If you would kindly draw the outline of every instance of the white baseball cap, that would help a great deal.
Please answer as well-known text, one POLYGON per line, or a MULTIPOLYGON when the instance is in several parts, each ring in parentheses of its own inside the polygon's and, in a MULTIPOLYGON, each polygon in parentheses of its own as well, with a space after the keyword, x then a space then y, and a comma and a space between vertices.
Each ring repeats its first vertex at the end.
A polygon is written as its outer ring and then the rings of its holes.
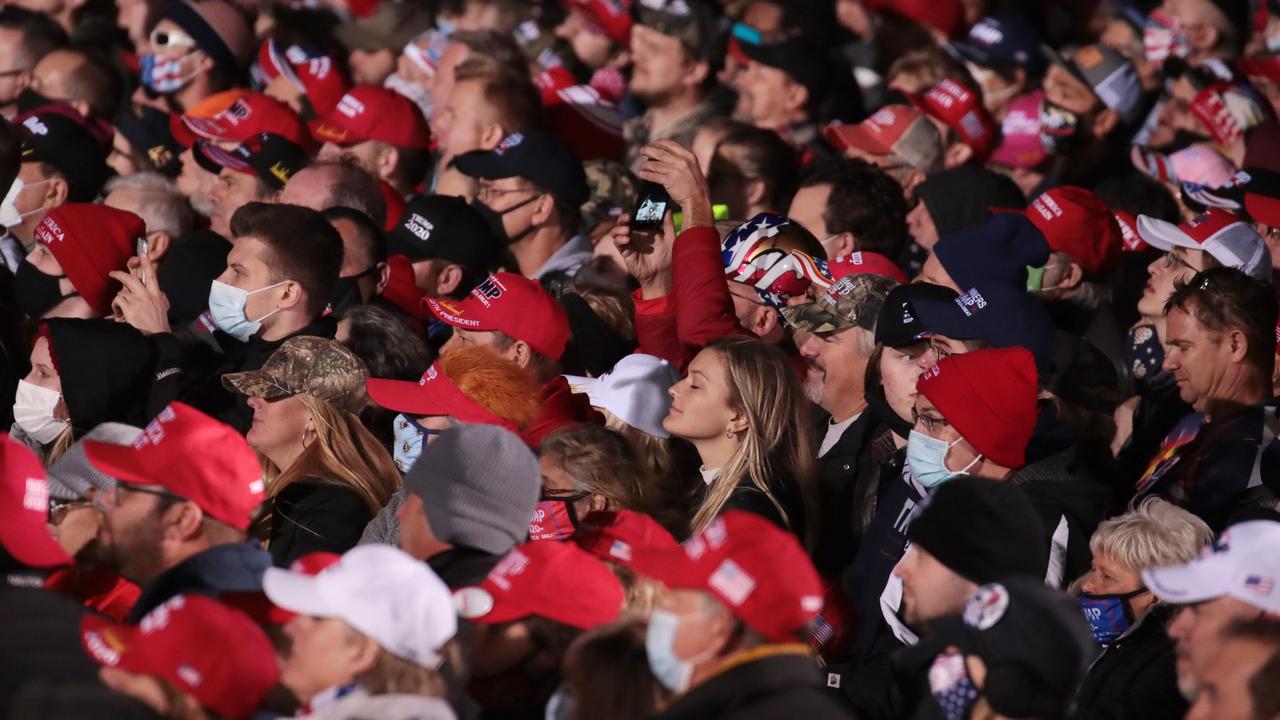
POLYGON ((1207 252, 1225 267, 1238 269, 1254 278, 1269 282, 1271 278, 1270 257, 1263 239, 1253 228, 1236 216, 1219 208, 1211 208, 1208 212, 1179 225, 1141 214, 1137 219, 1137 230, 1142 239, 1153 247, 1168 252, 1175 246, 1207 252))
POLYGON ((263 583, 264 591, 273 604, 292 612, 319 617, 342 619, 357 630, 373 638, 388 652, 423 667, 437 667, 441 661, 440 650, 457 632, 457 617, 451 593, 445 584, 426 564, 391 546, 372 544, 356 547, 344 554, 339 561, 314 576, 277 568, 267 569, 263 583))
POLYGON ((1185 565, 1145 569, 1141 575, 1147 588, 1163 601, 1180 604, 1195 603, 1223 596, 1230 596, 1270 613, 1280 614, 1280 522, 1265 520, 1241 522, 1226 529, 1215 543, 1204 551, 1199 558, 1185 565))
POLYGON ((593 407, 606 409, 624 422, 651 436, 665 440, 670 434, 662 428, 662 421, 669 411, 671 400, 667 390, 680 379, 680 374, 665 360, 648 354, 631 354, 619 360, 610 372, 595 378, 567 375, 565 377, 574 393, 586 393, 593 407))

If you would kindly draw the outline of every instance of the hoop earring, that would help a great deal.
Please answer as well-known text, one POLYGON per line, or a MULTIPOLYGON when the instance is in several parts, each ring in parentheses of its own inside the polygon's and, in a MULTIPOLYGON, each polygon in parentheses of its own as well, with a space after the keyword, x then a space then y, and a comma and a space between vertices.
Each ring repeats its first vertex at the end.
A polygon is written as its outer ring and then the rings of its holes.
POLYGON ((736 434, 731 430, 727 429, 725 434, 726 438, 732 440, 736 439, 736 434))

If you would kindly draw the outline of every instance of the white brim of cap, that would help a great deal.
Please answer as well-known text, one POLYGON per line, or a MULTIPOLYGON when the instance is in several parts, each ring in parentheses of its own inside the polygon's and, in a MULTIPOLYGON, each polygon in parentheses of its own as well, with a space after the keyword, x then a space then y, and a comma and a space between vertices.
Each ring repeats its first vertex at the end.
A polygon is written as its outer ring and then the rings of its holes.
POLYGON ((318 576, 310 576, 279 568, 267 568, 263 578, 263 590, 270 601, 276 606, 298 614, 319 617, 336 617, 339 613, 327 603, 319 587, 318 576))
POLYGON ((1175 247, 1202 250, 1205 249, 1196 243, 1175 224, 1145 215, 1138 215, 1137 220, 1137 230, 1140 237, 1151 246, 1167 252, 1175 247))
POLYGON ((1144 569, 1141 574, 1144 584, 1160 601, 1176 604, 1184 604, 1200 602, 1229 594, 1235 567, 1224 557, 1210 556, 1184 565, 1144 569))
POLYGON ((586 394, 590 397, 596 388, 600 383, 600 379, 591 377, 571 375, 565 374, 563 377, 569 385, 572 392, 579 394, 586 394))

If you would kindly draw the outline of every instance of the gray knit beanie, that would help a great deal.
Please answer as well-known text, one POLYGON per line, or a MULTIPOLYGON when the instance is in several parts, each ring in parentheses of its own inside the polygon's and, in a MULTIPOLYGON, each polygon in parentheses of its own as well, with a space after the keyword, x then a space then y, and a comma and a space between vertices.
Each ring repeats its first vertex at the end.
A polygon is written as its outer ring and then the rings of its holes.
POLYGON ((83 440, 92 440, 122 445, 130 444, 144 431, 140 428, 120 423, 109 422, 101 424, 70 446, 64 455, 47 470, 49 495, 57 499, 67 501, 76 501, 84 499, 91 488, 103 493, 115 485, 116 479, 102 472, 90 464, 85 456, 83 440))
POLYGON ((405 486, 421 498, 432 533, 442 542, 474 548, 496 555, 504 554, 526 538, 531 517, 540 494, 539 462, 527 446, 512 432, 493 425, 461 424, 444 431, 423 448, 422 454, 405 478, 405 486))

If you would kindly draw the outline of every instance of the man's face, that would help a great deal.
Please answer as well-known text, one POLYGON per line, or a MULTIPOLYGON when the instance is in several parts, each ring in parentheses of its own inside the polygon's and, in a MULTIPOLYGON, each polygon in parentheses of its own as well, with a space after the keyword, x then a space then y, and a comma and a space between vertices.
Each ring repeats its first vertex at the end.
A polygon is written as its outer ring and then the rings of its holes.
POLYGON ((860 404, 864 394, 864 379, 870 351, 862 346, 866 340, 859 335, 867 331, 854 327, 830 333, 803 333, 797 338, 799 352, 808 365, 804 382, 804 388, 809 399, 834 415, 855 403, 860 404))
POLYGON ((1224 629, 1234 621, 1246 621, 1258 617, 1262 612, 1255 607, 1229 596, 1222 596, 1218 598, 1182 607, 1168 628, 1168 635, 1176 643, 1176 668, 1179 691, 1188 699, 1196 697, 1201 681, 1221 646, 1220 638, 1224 629))
POLYGON ((253 293, 247 298, 244 313, 247 319, 252 320, 260 319, 275 310, 284 286, 280 286, 272 290, 254 293, 276 283, 266 262, 271 250, 267 245, 255 237, 246 236, 236 239, 227 257, 227 268, 216 280, 232 286, 253 293))
POLYGON ((916 432, 947 443, 950 447, 943 457, 943 466, 952 471, 972 470, 979 456, 976 450, 963 438, 958 430, 950 423, 936 406, 924 394, 917 394, 915 405, 915 415, 912 429, 916 432))
POLYGON ((374 140, 370 140, 343 146, 327 141, 321 148, 318 154, 318 159, 327 160, 348 156, 355 159, 359 167, 376 179, 385 179, 380 163, 382 152, 385 148, 384 144, 374 140))
MULTIPOLYGON (((1100 102, 1089 88, 1064 67, 1055 64, 1050 66, 1046 73, 1044 83, 1045 97, 1050 102, 1084 117, 1095 109, 1100 102)), ((1086 124, 1082 130, 1091 131, 1090 127, 1086 124)))
POLYGON ((451 159, 463 153, 482 148, 482 134, 492 121, 492 109, 484 98, 483 81, 476 79, 460 81, 454 86, 446 103, 435 112, 432 122, 432 132, 437 139, 441 154, 442 167, 446 166, 451 159))
POLYGON ((259 183, 255 176, 226 168, 222 168, 210 196, 212 211, 210 217, 210 229, 226 238, 231 238, 230 221, 236 210, 248 203, 261 199, 259 195, 259 183))
POLYGON ((565 19, 555 30, 556 36, 568 41, 576 57, 591 69, 596 70, 605 66, 609 61, 613 53, 613 42, 608 36, 598 30, 576 9, 570 9, 565 19))
POLYGON ((455 72, 457 67, 470 55, 470 49, 467 45, 457 42, 451 42, 446 46, 438 61, 435 74, 430 80, 426 86, 431 95, 434 106, 438 108, 447 103, 454 87, 456 78, 455 72))
MULTIPOLYGON (((441 271, 447 266, 446 262, 435 259, 425 259, 412 262, 415 287, 425 295, 429 297, 440 297, 438 290, 438 282, 441 271)), ((455 329, 455 334, 459 331, 455 329)))
POLYGON ((742 114, 741 120, 769 130, 781 128, 794 119, 793 115, 797 110, 795 102, 797 85, 784 71, 752 61, 738 77, 735 88, 739 91, 738 109, 742 114))
POLYGON ((55 50, 44 56, 34 67, 30 84, 32 90, 55 102, 68 102, 83 98, 74 98, 67 84, 68 79, 85 61, 84 57, 75 52, 55 50))
POLYGON ((961 291, 957 283, 949 274, 935 253, 931 251, 925 261, 920 272, 912 282, 927 283, 949 288, 959 293, 961 291))
POLYGON ((445 354, 459 348, 475 346, 485 347, 495 354, 508 359, 514 359, 510 348, 503 350, 498 339, 498 333, 491 331, 475 331, 454 327, 450 338, 441 348, 440 353, 445 354))
POLYGON ((436 543, 427 521, 421 497, 409 491, 405 501, 396 512, 396 516, 400 523, 400 549, 419 560, 426 560, 431 554, 431 549, 436 543))
POLYGON ((299 171, 292 176, 277 196, 277 202, 284 204, 291 204, 309 208, 321 213, 325 209, 324 204, 329 198, 329 178, 323 167, 319 168, 309 167, 299 171))
POLYGON ((827 205, 832 189, 831 184, 819 184, 801 188, 795 194, 786 215, 810 232, 813 236, 825 242, 829 235, 825 217, 827 205))
POLYGON ((29 80, 30 65, 23 61, 21 50, 22 34, 20 30, 8 28, 0 28, 0 106, 7 105, 15 101, 17 96, 29 80))
POLYGON ((1148 267, 1149 279, 1139 300, 1137 308, 1140 315, 1148 319, 1154 319, 1163 315, 1165 304, 1174 291, 1176 283, 1185 283, 1198 272, 1203 269, 1204 259, 1204 251, 1174 247, 1171 251, 1155 259, 1148 267))
POLYGON ((1243 638, 1233 638, 1224 642, 1204 672, 1196 697, 1186 716, 1186 720, 1258 720, 1260 717, 1255 710, 1250 686, 1257 674, 1277 649, 1265 643, 1243 638))
POLYGON ((928 347, 921 344, 901 348, 883 347, 880 359, 880 372, 881 382, 886 401, 894 412, 901 418, 910 421, 918 395, 917 384, 919 377, 925 368, 922 358, 928 347))
POLYGON ((507 238, 518 238, 523 236, 533 225, 537 202, 540 191, 523 178, 510 177, 494 180, 480 180, 478 193, 476 199, 501 216, 507 238))
POLYGON ((1222 333, 1213 331, 1201 324, 1194 315, 1179 307, 1175 307, 1168 312, 1164 342, 1166 353, 1162 368, 1175 376, 1181 399, 1192 406, 1196 411, 1203 412, 1210 401, 1214 400, 1214 390, 1224 386, 1224 376, 1230 369, 1232 362, 1229 339, 1222 333))
MULTIPOLYGON (((76 292, 72 282, 64 276, 63 268, 48 246, 42 243, 36 243, 25 258, 29 263, 42 273, 53 276, 61 276, 58 281, 60 294, 65 296, 76 292)), ((72 318, 95 318, 97 314, 82 297, 76 294, 59 302, 44 313, 43 318, 67 317, 72 318)))
POLYGON ((909 231, 913 240, 917 245, 926 250, 931 250, 939 238, 939 232, 925 202, 921 201, 916 203, 906 216, 909 231))
POLYGON ((673 642, 672 650, 677 658, 687 660, 705 656, 707 648, 716 641, 715 633, 717 624, 715 620, 720 613, 715 601, 702 591, 686 589, 674 589, 664 594, 658 602, 658 608, 679 618, 679 623, 673 642))
POLYGON ((339 275, 340 279, 359 276, 358 284, 362 301, 366 302, 375 294, 380 277, 379 272, 370 272, 378 263, 370 256, 369 247, 360 237, 358 228, 350 221, 343 218, 331 222, 343 241, 343 261, 339 275))
POLYGON ((20 163, 18 177, 25 184, 16 197, 14 203, 15 208, 23 217, 20 223, 10 228, 10 232, 26 247, 30 248, 34 241, 34 229, 53 206, 47 205, 46 193, 49 189, 49 179, 43 175, 40 163, 20 163))
POLYGON ((688 62, 682 43, 675 37, 662 34, 648 27, 637 25, 632 30, 631 49, 633 72, 630 89, 638 98, 650 105, 660 105, 679 93, 692 63, 688 62))
POLYGON ((958 575, 917 544, 912 544, 893 571, 903 584, 902 615, 909 626, 917 629, 927 622, 958 613, 963 610, 966 600, 978 589, 976 584, 958 575))
POLYGON ((103 516, 95 539, 95 551, 100 562, 118 572, 124 577, 140 584, 144 583, 162 570, 161 543, 164 537, 164 514, 160 511, 161 499, 156 494, 117 487, 96 496, 95 503, 103 516))
POLYGON ((382 86, 387 77, 396 69, 397 53, 390 49, 379 49, 375 50, 353 50, 350 54, 349 62, 353 81, 357 84, 364 84, 382 86))
POLYGON ((180 155, 180 172, 176 181, 179 191, 189 199, 194 210, 203 215, 208 216, 212 213, 211 198, 214 187, 218 180, 218 176, 209 172, 199 165, 194 158, 192 150, 188 147, 180 155))

